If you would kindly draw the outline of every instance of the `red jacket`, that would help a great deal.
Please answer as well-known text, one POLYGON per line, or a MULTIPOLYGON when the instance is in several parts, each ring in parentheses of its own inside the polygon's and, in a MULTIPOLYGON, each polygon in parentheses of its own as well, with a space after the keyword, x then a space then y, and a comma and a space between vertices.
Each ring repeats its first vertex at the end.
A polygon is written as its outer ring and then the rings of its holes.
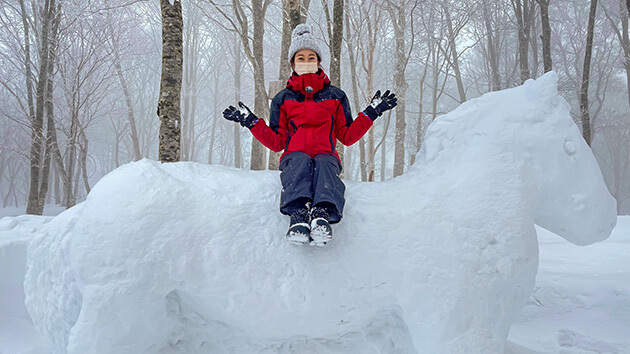
POLYGON ((347 146, 359 140, 372 125, 372 121, 365 113, 360 113, 356 120, 352 120, 350 108, 346 94, 340 89, 330 84, 330 80, 321 69, 317 74, 292 75, 289 80, 287 86, 274 97, 271 104, 269 127, 262 118, 252 127, 251 131, 255 138, 268 148, 276 152, 284 150, 284 154, 298 151, 306 153, 313 157, 318 154, 327 153, 339 157, 336 151, 336 140, 347 146))

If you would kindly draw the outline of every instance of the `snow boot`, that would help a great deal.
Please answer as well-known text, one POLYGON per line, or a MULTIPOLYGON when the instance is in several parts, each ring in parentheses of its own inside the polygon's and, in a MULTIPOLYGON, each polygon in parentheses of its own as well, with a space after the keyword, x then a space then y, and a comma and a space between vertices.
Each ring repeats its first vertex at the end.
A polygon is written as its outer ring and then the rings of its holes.
POLYGON ((332 239, 332 230, 331 226, 328 221, 329 215, 328 211, 322 207, 315 206, 311 211, 310 236, 311 238, 310 245, 320 247, 326 246, 326 243, 332 239))
POLYGON ((298 244, 302 245, 310 243, 310 219, 309 210, 306 208, 301 208, 294 211, 290 216, 290 226, 286 234, 286 238, 289 243, 298 244))

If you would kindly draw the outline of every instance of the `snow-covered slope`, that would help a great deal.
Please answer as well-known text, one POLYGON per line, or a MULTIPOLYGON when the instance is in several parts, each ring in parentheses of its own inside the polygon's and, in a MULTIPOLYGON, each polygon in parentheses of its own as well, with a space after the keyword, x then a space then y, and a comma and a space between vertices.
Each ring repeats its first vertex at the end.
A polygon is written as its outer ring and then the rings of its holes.
POLYGON ((44 217, 27 215, 0 219, 0 354, 13 354, 22 353, 25 343, 29 343, 30 349, 35 352, 39 349, 43 350, 47 345, 34 329, 28 313, 24 303, 25 296, 23 288, 23 284, 26 271, 26 252, 28 243, 52 217, 44 217))
POLYGON ((162 164, 146 160, 123 166, 101 179, 84 202, 53 219, 29 245, 29 268, 25 279, 26 303, 36 327, 49 338, 56 352, 85 353, 225 352, 452 353, 503 353, 510 325, 532 291, 539 258, 534 221, 580 246, 605 239, 616 222, 615 203, 607 191, 593 156, 570 118, 566 102, 557 93, 554 72, 520 87, 482 96, 437 119, 430 128, 416 163, 405 175, 384 183, 348 183, 345 219, 335 227, 335 242, 323 249, 292 246, 282 239, 289 219, 277 213, 280 185, 277 173, 244 171, 192 163, 162 164))

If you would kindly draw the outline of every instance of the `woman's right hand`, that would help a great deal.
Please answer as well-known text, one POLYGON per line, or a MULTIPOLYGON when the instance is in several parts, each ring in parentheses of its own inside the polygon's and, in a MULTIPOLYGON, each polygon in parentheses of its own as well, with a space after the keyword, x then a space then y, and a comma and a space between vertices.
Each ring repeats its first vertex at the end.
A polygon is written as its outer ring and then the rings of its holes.
POLYGON ((225 119, 239 123, 244 127, 250 129, 257 123, 258 119, 245 104, 239 101, 238 106, 241 108, 239 109, 233 106, 230 106, 222 112, 225 119))

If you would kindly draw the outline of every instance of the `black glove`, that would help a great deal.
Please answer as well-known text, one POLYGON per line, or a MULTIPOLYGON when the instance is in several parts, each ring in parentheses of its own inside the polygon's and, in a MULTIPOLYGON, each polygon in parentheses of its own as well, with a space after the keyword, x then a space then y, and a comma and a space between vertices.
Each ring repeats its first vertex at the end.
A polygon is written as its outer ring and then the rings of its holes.
POLYGON ((251 129, 255 125, 259 118, 255 116, 247 106, 240 101, 239 101, 238 105, 240 109, 235 108, 234 106, 230 106, 222 112, 225 119, 239 123, 244 127, 251 129))
POLYGON ((384 113, 384 112, 393 108, 397 105, 397 99, 394 93, 388 90, 383 93, 382 97, 379 89, 372 99, 370 105, 362 112, 365 114, 373 121, 384 113))

